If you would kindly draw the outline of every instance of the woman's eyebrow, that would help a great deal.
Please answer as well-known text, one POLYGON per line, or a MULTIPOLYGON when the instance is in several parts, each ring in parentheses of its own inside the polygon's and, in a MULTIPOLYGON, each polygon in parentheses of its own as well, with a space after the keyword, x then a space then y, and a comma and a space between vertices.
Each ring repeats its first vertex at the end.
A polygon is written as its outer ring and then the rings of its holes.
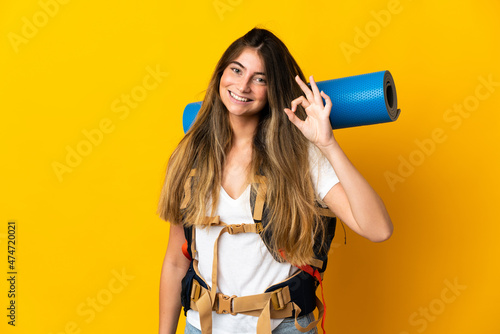
MULTIPOLYGON (((240 63, 236 61, 231 61, 231 63, 237 64, 239 66, 244 69, 246 69, 245 66, 244 66, 240 63)), ((263 76, 267 75, 263 72, 255 72, 255 74, 260 75, 265 75, 263 76)))

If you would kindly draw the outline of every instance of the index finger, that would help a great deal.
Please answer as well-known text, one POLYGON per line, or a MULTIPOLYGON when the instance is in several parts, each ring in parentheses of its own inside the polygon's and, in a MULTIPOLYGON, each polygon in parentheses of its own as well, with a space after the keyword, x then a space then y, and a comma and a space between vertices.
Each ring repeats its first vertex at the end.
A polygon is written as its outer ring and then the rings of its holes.
POLYGON ((314 97, 312 92, 308 86, 303 82, 299 75, 296 75, 295 80, 296 78, 296 81, 305 94, 310 103, 314 101, 314 97))

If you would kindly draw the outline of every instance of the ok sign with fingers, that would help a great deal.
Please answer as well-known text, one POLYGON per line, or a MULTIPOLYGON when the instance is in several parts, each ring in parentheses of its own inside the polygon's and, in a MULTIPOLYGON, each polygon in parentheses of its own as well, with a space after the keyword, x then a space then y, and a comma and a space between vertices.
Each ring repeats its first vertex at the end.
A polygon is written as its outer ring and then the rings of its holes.
POLYGON ((291 109, 285 108, 284 110, 290 120, 304 135, 311 142, 321 149, 335 143, 332 128, 329 117, 330 115, 332 104, 329 96, 322 91, 320 92, 312 76, 310 76, 310 81, 312 90, 302 81, 298 75, 294 77, 306 96, 301 96, 295 99, 291 103, 291 109), (298 105, 302 105, 305 110, 307 116, 305 120, 301 120, 295 113, 298 105), (322 98, 324 98, 326 102, 324 106, 322 98))

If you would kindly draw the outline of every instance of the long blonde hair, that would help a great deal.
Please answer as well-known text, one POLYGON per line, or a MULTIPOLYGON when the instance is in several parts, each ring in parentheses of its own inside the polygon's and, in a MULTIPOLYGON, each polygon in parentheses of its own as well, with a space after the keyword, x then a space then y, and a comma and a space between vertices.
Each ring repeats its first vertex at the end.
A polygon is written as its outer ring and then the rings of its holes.
MULTIPOLYGON (((185 226, 196 226, 201 227, 209 225, 205 217, 213 215, 217 206, 222 177, 222 169, 226 156, 232 144, 232 130, 228 117, 228 112, 219 95, 219 86, 222 74, 231 61, 238 57, 245 48, 254 48, 262 58, 265 65, 268 101, 261 113, 253 143, 253 155, 248 182, 254 181, 254 175, 261 171, 267 178, 267 189, 266 206, 272 210, 267 228, 273 237, 271 248, 274 253, 282 252, 286 253, 286 260, 296 265, 305 265, 313 256, 314 239, 319 236, 323 241, 325 228, 320 220, 315 202, 316 198, 310 175, 309 154, 308 150, 309 142, 298 129, 288 119, 284 111, 292 100, 304 94, 293 78, 298 74, 305 83, 305 78, 301 70, 283 42, 268 30, 255 28, 233 42, 220 58, 210 81, 202 106, 194 123, 171 155, 168 164, 157 212, 161 218, 175 224, 181 223, 185 226), (192 168, 197 168, 191 200, 184 211, 180 209, 184 194, 184 185, 192 168), (211 201, 210 215, 207 211, 207 201, 211 201)), ((305 111, 299 107, 296 113, 299 118, 305 119, 305 111)))

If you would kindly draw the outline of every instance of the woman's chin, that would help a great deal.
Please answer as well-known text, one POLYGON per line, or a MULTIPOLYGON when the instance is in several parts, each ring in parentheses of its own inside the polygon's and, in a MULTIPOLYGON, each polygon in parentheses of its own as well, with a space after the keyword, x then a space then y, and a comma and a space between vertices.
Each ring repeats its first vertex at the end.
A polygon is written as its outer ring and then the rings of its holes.
POLYGON ((250 118, 258 116, 258 113, 260 112, 256 111, 248 110, 240 108, 227 108, 229 113, 230 118, 231 117, 246 118, 250 118))

